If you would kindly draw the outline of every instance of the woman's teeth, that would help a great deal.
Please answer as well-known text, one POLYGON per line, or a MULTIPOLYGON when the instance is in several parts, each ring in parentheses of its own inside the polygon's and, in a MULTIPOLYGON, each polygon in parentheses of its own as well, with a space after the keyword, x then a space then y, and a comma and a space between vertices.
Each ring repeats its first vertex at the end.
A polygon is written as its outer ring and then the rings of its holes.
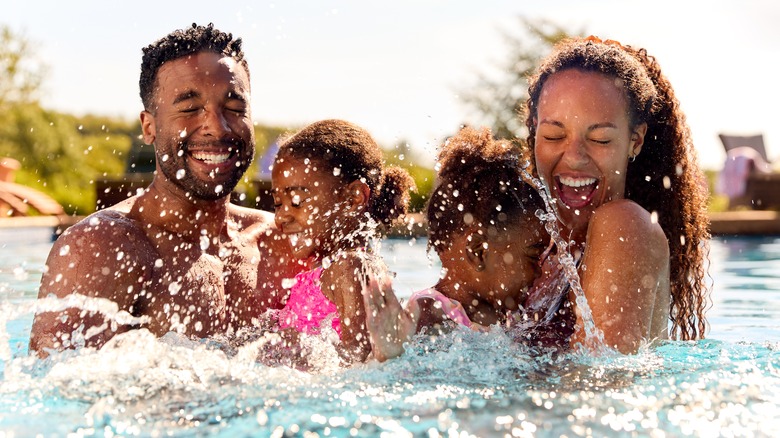
POLYGON ((562 184, 571 187, 581 187, 593 184, 598 180, 595 178, 579 178, 563 177, 558 178, 562 184))

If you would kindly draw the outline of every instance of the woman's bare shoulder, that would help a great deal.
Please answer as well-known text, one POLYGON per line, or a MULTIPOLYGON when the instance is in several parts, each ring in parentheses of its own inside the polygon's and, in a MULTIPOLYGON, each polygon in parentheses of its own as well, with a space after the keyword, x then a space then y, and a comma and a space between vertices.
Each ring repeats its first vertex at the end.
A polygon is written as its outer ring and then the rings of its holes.
POLYGON ((665 239, 665 235, 660 225, 657 214, 649 212, 641 206, 633 201, 623 199, 607 203, 599 207, 594 213, 589 225, 589 236, 595 232, 600 234, 607 233, 614 235, 619 233, 625 239, 639 238, 645 241, 649 239, 665 239))

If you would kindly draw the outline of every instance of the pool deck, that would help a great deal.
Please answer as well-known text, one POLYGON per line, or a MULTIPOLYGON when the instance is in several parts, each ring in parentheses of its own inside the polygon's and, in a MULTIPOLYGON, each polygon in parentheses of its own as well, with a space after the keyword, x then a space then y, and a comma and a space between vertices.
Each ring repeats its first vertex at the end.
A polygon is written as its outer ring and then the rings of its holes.
POLYGON ((710 213, 710 228, 711 234, 715 236, 722 235, 780 235, 780 212, 771 210, 742 210, 740 211, 730 211, 714 213, 710 213))
MULTIPOLYGON (((710 230, 713 236, 728 235, 780 235, 780 211, 775 211, 744 210, 713 213, 710 216, 710 230)), ((0 219, 0 228, 51 227, 56 235, 60 233, 83 218, 79 216, 37 216, 35 217, 12 217, 0 219)), ((413 212, 405 224, 393 228, 389 234, 395 237, 423 237, 427 233, 423 214, 413 212)))

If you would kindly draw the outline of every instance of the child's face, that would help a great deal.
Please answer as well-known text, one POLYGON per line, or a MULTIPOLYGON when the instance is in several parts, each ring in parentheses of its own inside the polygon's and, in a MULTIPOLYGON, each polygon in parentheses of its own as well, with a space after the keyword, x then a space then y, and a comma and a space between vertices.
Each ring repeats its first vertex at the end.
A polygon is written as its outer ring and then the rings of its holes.
POLYGON ((276 223, 283 233, 289 236, 294 256, 300 259, 313 258, 318 260, 328 255, 335 249, 335 245, 344 233, 343 219, 345 203, 340 201, 344 185, 341 179, 333 174, 332 169, 327 169, 317 161, 286 157, 275 161, 272 172, 272 181, 276 223))
POLYGON ((488 302, 497 310, 515 310, 524 300, 528 289, 540 272, 540 258, 549 243, 549 237, 540 220, 532 216, 524 218, 507 227, 492 228, 488 233, 487 249, 485 253, 484 270, 479 275, 481 286, 473 289, 484 300, 488 302))

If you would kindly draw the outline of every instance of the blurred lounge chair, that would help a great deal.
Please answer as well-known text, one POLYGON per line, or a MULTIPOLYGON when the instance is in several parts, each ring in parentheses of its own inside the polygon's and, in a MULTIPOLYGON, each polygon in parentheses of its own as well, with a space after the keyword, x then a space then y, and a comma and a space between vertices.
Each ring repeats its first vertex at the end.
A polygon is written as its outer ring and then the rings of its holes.
POLYGON ((719 136, 727 154, 723 169, 720 173, 716 189, 718 193, 726 195, 729 199, 729 208, 733 209, 741 207, 757 210, 780 208, 780 174, 773 172, 772 167, 768 158, 762 134, 743 136, 720 134, 719 136))
POLYGON ((66 214, 63 207, 55 200, 49 196, 35 189, 22 185, 13 182, 14 178, 14 172, 20 168, 20 163, 16 160, 11 158, 3 157, 0 160, 0 217, 21 216, 29 216, 32 212, 30 207, 40 215, 49 215, 58 216, 66 214))

